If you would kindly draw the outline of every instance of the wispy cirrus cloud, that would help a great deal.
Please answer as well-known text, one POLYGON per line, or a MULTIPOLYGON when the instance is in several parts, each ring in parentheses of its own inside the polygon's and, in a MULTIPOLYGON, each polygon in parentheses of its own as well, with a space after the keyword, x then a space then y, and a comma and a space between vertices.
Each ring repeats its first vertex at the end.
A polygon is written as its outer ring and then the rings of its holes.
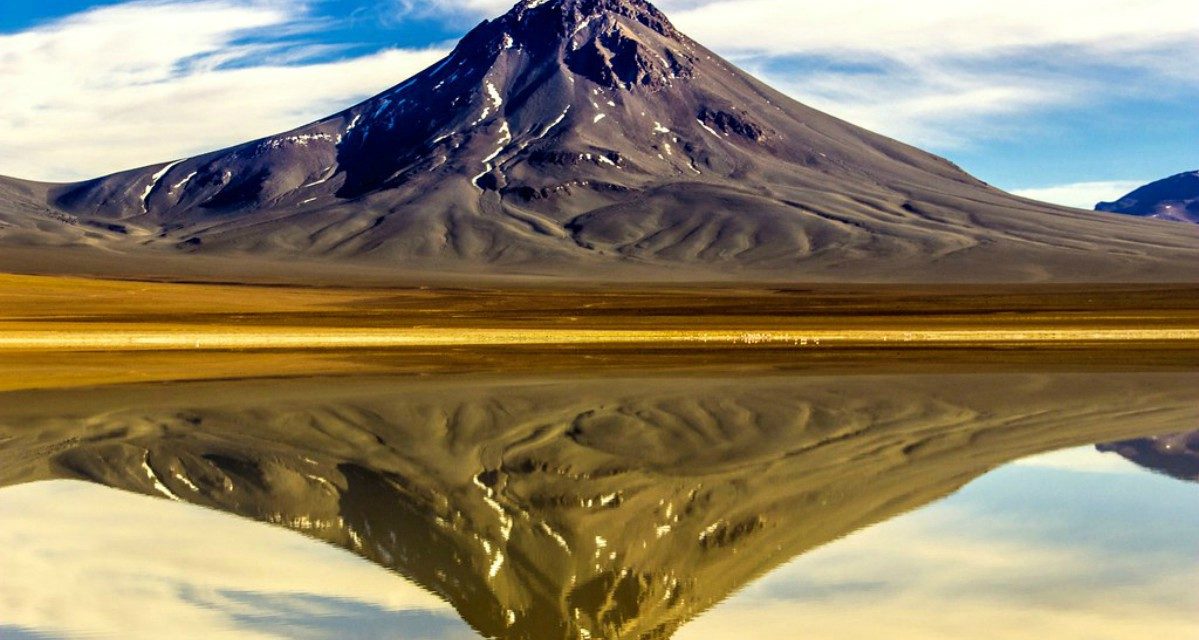
POLYGON ((382 8, 398 18, 402 18, 414 16, 422 17, 439 16, 468 16, 474 18, 484 18, 499 15, 516 4, 515 0, 384 0, 382 8))
POLYGON ((220 0, 177 0, 126 3, 75 14, 23 32, 0 36, 0 84, 6 91, 0 106, 0 174, 47 180, 79 179, 210 150, 287 129, 329 113, 399 82, 443 56, 442 49, 387 49, 356 58, 336 59, 336 49, 306 36, 323 25, 299 3, 220 0))
POLYGON ((772 0, 719 0, 708 2, 666 0, 662 6, 677 9, 673 21, 715 47, 727 51, 756 51, 774 54, 819 52, 840 56, 871 53, 883 57, 915 60, 946 56, 987 55, 1015 50, 1069 45, 1099 47, 1111 56, 1147 48, 1185 44, 1194 38, 1194 22, 1194 4, 1185 0, 1056 0, 1050 3, 1039 0, 1011 0, 1001 3, 966 3, 955 0, 917 0, 900 4, 884 0, 800 1, 783 4, 772 0))

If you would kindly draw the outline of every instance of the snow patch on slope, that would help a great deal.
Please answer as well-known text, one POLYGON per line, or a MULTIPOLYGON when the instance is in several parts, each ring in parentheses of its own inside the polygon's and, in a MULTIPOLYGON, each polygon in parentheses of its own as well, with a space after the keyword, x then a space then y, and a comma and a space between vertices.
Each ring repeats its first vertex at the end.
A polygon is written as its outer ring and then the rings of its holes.
POLYGON ((162 178, 172 169, 185 160, 178 160, 169 164, 151 176, 150 183, 146 187, 140 198, 143 212, 148 212, 148 199, 151 194, 162 178))

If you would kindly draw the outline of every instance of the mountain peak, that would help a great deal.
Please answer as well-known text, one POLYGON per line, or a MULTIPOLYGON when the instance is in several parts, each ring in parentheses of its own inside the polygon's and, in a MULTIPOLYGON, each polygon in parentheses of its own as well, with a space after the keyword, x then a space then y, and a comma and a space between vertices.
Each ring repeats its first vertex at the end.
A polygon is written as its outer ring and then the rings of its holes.
POLYGON ((662 86, 670 79, 692 75, 695 60, 687 53, 695 47, 684 35, 677 31, 664 14, 651 4, 642 0, 524 0, 496 20, 485 21, 463 39, 455 54, 477 60, 494 58, 507 50, 517 50, 545 62, 561 62, 571 71, 607 88, 630 88, 637 85, 662 86))
POLYGON ((561 16, 569 22, 577 23, 584 20, 605 15, 616 15, 636 19, 657 30, 661 27, 660 33, 674 32, 673 27, 664 13, 645 0, 523 0, 515 5, 501 20, 511 18, 522 20, 529 16, 549 14, 561 16))

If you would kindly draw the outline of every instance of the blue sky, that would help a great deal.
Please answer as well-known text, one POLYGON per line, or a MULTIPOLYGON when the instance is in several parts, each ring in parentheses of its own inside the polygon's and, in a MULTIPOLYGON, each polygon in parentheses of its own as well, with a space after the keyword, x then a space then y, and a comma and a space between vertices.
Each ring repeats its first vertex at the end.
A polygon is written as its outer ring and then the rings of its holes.
MULTIPOLYGON (((943 0, 662 0, 659 4, 685 32, 803 102, 945 156, 993 185, 1068 204, 1085 205, 1120 195, 1136 184, 1197 168, 1199 65, 1199 6, 1192 0, 1025 0, 990 3, 943 0)), ((280 0, 6 1, 0 17, 0 174, 47 180, 78 179, 180 157, 292 128, 396 84, 444 54, 456 39, 484 18, 502 13, 514 0, 280 0)))

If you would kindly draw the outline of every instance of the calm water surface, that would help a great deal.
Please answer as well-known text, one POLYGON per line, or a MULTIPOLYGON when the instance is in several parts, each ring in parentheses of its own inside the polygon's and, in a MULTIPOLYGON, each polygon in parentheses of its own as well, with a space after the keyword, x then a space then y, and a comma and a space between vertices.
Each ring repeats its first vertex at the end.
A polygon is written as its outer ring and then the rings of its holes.
POLYGON ((798 638, 1182 638, 1199 634, 1199 544, 1199 438, 1179 434, 1199 427, 1194 372, 1034 373, 652 375, 644 373, 590 377, 471 376, 190 383, 14 393, 0 395, 0 638, 798 638))

